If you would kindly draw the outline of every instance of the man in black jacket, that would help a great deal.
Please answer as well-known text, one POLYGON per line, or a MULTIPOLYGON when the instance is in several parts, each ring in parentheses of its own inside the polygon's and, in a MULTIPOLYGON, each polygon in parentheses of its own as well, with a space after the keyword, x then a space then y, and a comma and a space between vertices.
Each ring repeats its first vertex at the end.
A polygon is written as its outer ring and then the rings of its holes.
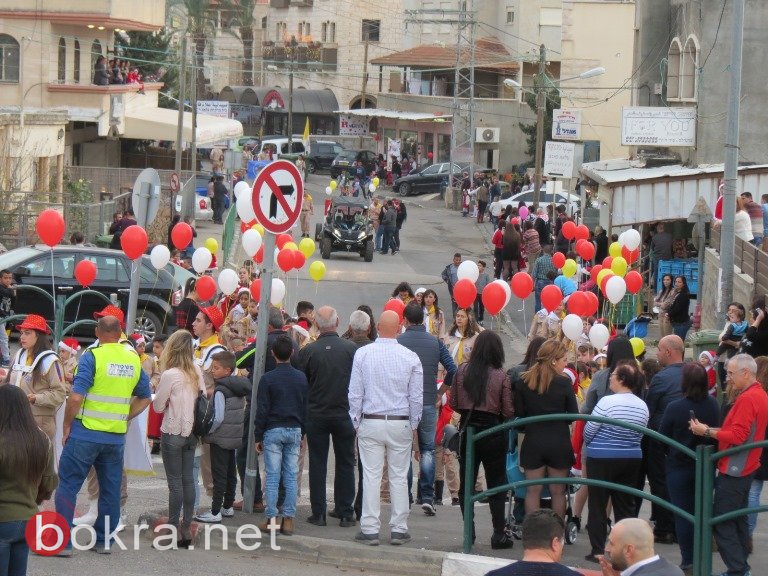
POLYGON ((323 306, 315 313, 315 322, 320 333, 316 341, 304 347, 299 353, 298 362, 301 370, 306 374, 309 384, 309 409, 306 427, 309 461, 309 483, 312 514, 307 521, 313 525, 326 526, 326 488, 329 439, 333 441, 335 464, 334 493, 334 508, 329 515, 340 520, 340 526, 345 527, 355 526, 356 522, 353 515, 353 504, 355 493, 355 430, 349 415, 348 391, 354 355, 358 347, 351 341, 342 339, 337 333, 339 322, 337 311, 328 306, 323 306))

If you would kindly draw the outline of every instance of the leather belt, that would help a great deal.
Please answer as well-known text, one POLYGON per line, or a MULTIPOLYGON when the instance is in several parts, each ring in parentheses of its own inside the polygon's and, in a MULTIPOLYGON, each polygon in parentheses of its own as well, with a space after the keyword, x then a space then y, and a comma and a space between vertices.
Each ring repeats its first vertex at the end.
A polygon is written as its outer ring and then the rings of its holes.
POLYGON ((364 419, 387 420, 409 420, 410 418, 409 416, 389 415, 365 414, 362 414, 364 419))

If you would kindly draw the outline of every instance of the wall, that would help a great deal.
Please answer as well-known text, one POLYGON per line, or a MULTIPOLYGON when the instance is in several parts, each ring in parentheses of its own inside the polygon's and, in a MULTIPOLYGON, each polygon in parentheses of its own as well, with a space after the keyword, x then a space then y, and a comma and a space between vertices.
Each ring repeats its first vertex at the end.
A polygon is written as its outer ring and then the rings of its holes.
MULTIPOLYGON (((701 305, 701 329, 723 329, 717 318, 717 311, 719 303, 720 287, 718 281, 720 266, 720 257, 717 251, 707 247, 705 255, 704 290, 701 305)), ((753 278, 741 273, 737 267, 734 276, 733 295, 734 301, 742 303, 746 307, 750 307, 754 286, 753 278)), ((723 303, 724 307, 729 303, 723 303)))
MULTIPOLYGON (((115 19, 121 19, 150 24, 162 27, 165 14, 165 0, 93 0, 78 0, 74 2, 65 0, 47 0, 42 9, 38 9, 36 4, 31 4, 29 0, 3 0, 1 10, 12 12, 27 12, 33 10, 45 13, 54 13, 68 16, 81 15, 95 15, 108 16, 115 19)), ((96 17, 93 23, 99 25, 99 21, 96 17)))

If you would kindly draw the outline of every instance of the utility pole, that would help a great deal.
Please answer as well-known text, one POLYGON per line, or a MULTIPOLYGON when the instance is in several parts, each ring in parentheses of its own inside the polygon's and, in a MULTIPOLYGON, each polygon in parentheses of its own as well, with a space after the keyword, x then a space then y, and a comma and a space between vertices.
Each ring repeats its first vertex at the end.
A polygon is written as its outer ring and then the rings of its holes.
POLYGON ((722 272, 721 299, 717 312, 721 321, 725 321, 726 307, 733 299, 734 255, 735 240, 734 233, 735 208, 738 178, 739 130, 743 43, 745 0, 735 0, 732 2, 733 10, 732 51, 730 65, 730 82, 727 130, 725 142, 723 210, 721 227, 720 264, 722 272))
MULTIPOLYGON (((192 88, 192 132, 191 149, 190 153, 191 157, 191 169, 195 174, 197 171, 196 161, 197 151, 197 140, 196 136, 197 120, 197 101, 198 95, 197 91, 198 63, 200 59, 198 58, 197 43, 195 43, 195 55, 194 64, 195 72, 193 77, 192 88)), ((191 217, 194 216, 194 209, 192 213, 187 215, 191 217)))
POLYGON ((288 117, 288 149, 289 153, 293 153, 292 146, 293 122, 293 96, 294 76, 293 61, 291 61, 289 76, 288 117))
POLYGON ((539 53, 539 67, 538 74, 536 78, 536 104, 537 118, 535 148, 535 163, 533 205, 538 209, 540 197, 540 190, 542 183, 542 169, 544 137, 544 124, 546 108, 546 88, 544 84, 544 80, 546 73, 546 47, 541 43, 539 53))
MULTIPOLYGON (((368 60, 369 41, 366 35, 364 46, 364 53, 363 64, 364 62, 363 74, 361 90, 361 101, 360 108, 362 109, 367 108, 366 101, 366 88, 368 76, 367 68, 368 60)), ((358 148, 362 150, 363 144, 363 135, 361 134, 359 138, 359 144, 358 148)))
MULTIPOLYGON (((181 58, 179 74, 179 80, 180 84, 178 100, 178 115, 176 140, 175 173, 181 177, 183 152, 183 145, 184 105, 186 86, 186 64, 187 42, 187 34, 182 35, 181 46, 181 58)), ((174 206, 173 200, 170 206, 174 206)))

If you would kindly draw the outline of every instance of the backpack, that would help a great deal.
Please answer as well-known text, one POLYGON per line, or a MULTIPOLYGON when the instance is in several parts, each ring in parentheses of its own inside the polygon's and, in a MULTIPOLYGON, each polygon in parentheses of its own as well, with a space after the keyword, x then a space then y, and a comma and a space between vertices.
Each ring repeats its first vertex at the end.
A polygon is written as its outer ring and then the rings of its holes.
POLYGON ((212 427, 214 417, 213 400, 209 401, 205 392, 199 391, 198 397, 195 401, 194 410, 194 421, 192 431, 193 435, 201 438, 208 435, 212 427))

